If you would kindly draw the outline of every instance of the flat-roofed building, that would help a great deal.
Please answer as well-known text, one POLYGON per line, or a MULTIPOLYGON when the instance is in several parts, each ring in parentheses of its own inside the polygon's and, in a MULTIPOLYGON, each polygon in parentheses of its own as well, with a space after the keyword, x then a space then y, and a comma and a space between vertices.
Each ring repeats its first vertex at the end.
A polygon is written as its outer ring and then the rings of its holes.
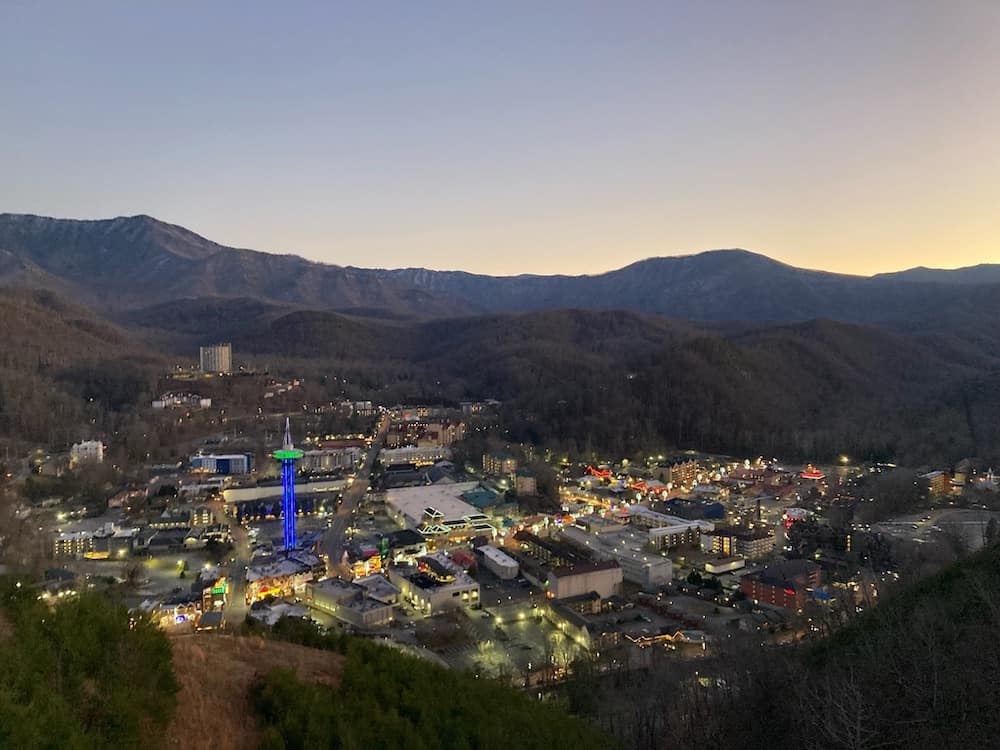
POLYGON ((696 483, 699 470, 698 462, 693 459, 679 459, 674 461, 661 464, 655 467, 652 472, 655 478, 674 487, 692 487, 696 483))
POLYGON ((951 477, 947 472, 938 470, 921 475, 921 479, 926 483, 926 487, 929 494, 936 497, 943 496, 949 494, 951 490, 951 477))
POLYGON ((363 577, 355 578, 353 582, 366 590, 369 597, 390 605, 398 604, 399 598, 401 593, 400 589, 389 581, 384 575, 378 574, 373 574, 363 577))
POLYGON ((332 578, 321 581, 309 583, 305 585, 305 600, 310 606, 330 614, 347 623, 359 628, 371 628, 380 626, 391 622, 393 615, 393 605, 369 596, 368 590, 365 586, 338 578, 332 578))
POLYGON ((563 527, 560 533, 562 538, 577 546, 598 560, 615 560, 620 565, 624 579, 640 585, 646 590, 652 590, 670 583, 673 578, 673 562, 668 558, 647 550, 647 536, 640 531, 619 527, 617 533, 592 534, 574 526, 563 527))
POLYGON ((477 552, 482 554, 484 566, 498 577, 504 580, 509 580, 517 577, 519 566, 516 560, 501 550, 491 545, 485 545, 478 548, 477 552))
POLYGON ((221 475, 248 474, 254 469, 254 456, 250 453, 228 454, 204 454, 200 453, 191 456, 190 463, 192 470, 221 475))
POLYGON ((417 559, 417 566, 407 567, 392 566, 389 571, 390 581, 400 589, 402 599, 410 604, 418 611, 428 616, 449 610, 479 605, 480 597, 480 585, 444 554, 440 552, 417 559))
POLYGON ((515 472, 515 491, 518 496, 533 496, 537 495, 537 479, 534 473, 527 469, 520 469, 515 472))
POLYGON ((500 476, 507 476, 512 475, 517 471, 518 465, 518 461, 514 455, 506 451, 495 451, 484 454, 483 459, 483 469, 485 473, 500 476))
POLYGON ((362 448, 354 446, 327 449, 325 448, 306 450, 299 462, 299 470, 306 472, 314 472, 321 473, 354 468, 361 462, 364 452, 362 448))
POLYGON ((419 466, 432 464, 452 457, 452 452, 450 448, 442 446, 408 446, 393 449, 383 448, 379 454, 379 459, 383 466, 411 463, 419 466))
POLYGON ((701 542, 702 551, 729 557, 737 557, 754 560, 770 555, 774 551, 775 539, 774 531, 769 527, 760 525, 753 528, 732 526, 720 528, 702 533, 701 542))
POLYGON ((203 373, 227 374, 232 372, 232 347, 230 343, 221 343, 217 344, 200 347, 200 368, 203 373))
POLYGON ((640 505, 634 505, 629 508, 627 516, 630 525, 636 528, 648 530, 648 541, 654 549, 667 549, 686 546, 696 546, 700 544, 702 532, 714 530, 714 523, 704 520, 692 520, 660 513, 640 505))
POLYGON ((616 560, 602 560, 598 561, 578 563, 570 566, 562 566, 549 569, 545 585, 546 593, 550 598, 563 599, 594 592, 600 595, 602 599, 620 595, 623 577, 622 569, 616 560))
POLYGON ((774 563, 757 572, 747 574, 741 578, 740 589, 747 597, 755 602, 797 611, 801 610, 814 589, 820 585, 821 577, 821 569, 819 565, 809 560, 796 559, 774 563))
POLYGON ((320 572, 321 561, 311 555, 301 554, 287 557, 276 557, 252 562, 247 571, 246 586, 246 600, 249 605, 269 596, 280 597, 302 595, 305 591, 306 584, 316 579, 320 572))
POLYGON ((102 441, 96 440, 92 440, 72 444, 70 451, 70 467, 72 468, 85 463, 102 463, 104 459, 105 446, 102 441))
POLYGON ((385 492, 385 505, 387 513, 396 523, 405 528, 416 530, 430 526, 466 526, 466 517, 474 517, 480 515, 476 508, 462 499, 460 495, 477 487, 478 482, 465 482, 390 489, 385 492))
POLYGON ((54 541, 54 557, 79 559, 84 557, 88 553, 92 552, 94 548, 94 536, 92 531, 70 531, 57 534, 54 541))

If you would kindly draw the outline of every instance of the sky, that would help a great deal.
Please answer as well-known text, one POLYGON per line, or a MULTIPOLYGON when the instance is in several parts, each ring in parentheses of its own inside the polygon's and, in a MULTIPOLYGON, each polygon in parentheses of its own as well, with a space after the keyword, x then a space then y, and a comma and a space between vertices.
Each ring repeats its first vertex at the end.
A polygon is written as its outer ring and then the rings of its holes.
POLYGON ((329 263, 373 267, 417 266, 491 273, 597 273, 648 257, 741 246, 802 267, 866 274, 918 266, 952 267, 1000 261, 1000 2, 993 0, 786 2, 476 2, 76 2, 0 1, 0 211, 96 219, 146 213, 229 245, 300 255, 329 263))

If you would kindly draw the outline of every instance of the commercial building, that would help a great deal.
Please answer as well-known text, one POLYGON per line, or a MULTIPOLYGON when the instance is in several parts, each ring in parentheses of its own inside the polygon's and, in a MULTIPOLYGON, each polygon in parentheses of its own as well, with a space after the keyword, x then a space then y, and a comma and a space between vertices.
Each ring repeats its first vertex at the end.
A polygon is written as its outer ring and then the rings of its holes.
POLYGON ((317 582, 305 584, 305 601, 312 607, 329 613, 341 620, 359 628, 369 628, 378 627, 391 622, 393 615, 393 606, 368 596, 368 591, 364 586, 338 578, 332 578, 317 582))
POLYGON ((933 497, 938 497, 948 495, 951 491, 951 477, 946 471, 932 471, 921 476, 921 479, 925 482, 928 493, 933 497))
POLYGON ((690 520, 653 511, 641 505, 630 506, 627 516, 631 527, 648 530, 648 540, 653 549, 670 549, 678 547, 691 547, 700 545, 702 533, 714 530, 714 524, 706 520, 690 520))
POLYGON ((578 563, 568 566, 553 567, 549 570, 545 583, 546 593, 549 598, 564 599, 595 592, 603 599, 620 595, 623 579, 622 569, 616 560, 601 560, 599 561, 578 563))
POLYGON ((402 527, 418 531, 426 536, 445 534, 463 530, 474 530, 478 533, 493 529, 488 520, 477 508, 462 499, 462 494, 478 487, 478 482, 466 482, 388 489, 385 494, 386 514, 402 527), (477 526, 485 526, 482 531, 477 526))
POLYGON ((70 451, 70 467, 72 468, 85 463, 102 463, 104 459, 105 446, 102 441, 93 440, 72 444, 70 451))
POLYGON ((775 539, 774 531, 770 527, 759 525, 752 528, 744 527, 729 527, 719 528, 702 533, 701 540, 702 551, 727 557, 738 557, 752 560, 756 560, 770 555, 774 551, 775 539))
POLYGON ((660 481, 673 487, 692 487, 696 484, 699 471, 699 465, 695 459, 680 459, 674 461, 660 464, 653 469, 653 476, 660 481))
POLYGON ((374 574, 362 577, 355 578, 353 582, 365 589, 369 598, 379 601, 385 604, 394 605, 398 604, 401 592, 399 588, 394 585, 384 576, 380 574, 374 574))
POLYGON ((410 604, 418 611, 428 616, 445 611, 467 606, 477 606, 480 600, 480 585, 444 554, 438 553, 419 558, 415 567, 393 567, 389 569, 390 581, 400 589, 402 599, 410 604))
POLYGON ((809 560, 788 560, 774 563, 755 573, 747 574, 740 579, 740 591, 755 602, 796 611, 801 610, 815 588, 819 586, 821 581, 821 569, 819 565, 809 560))
POLYGON ((229 454, 208 454, 198 453, 190 457, 190 464, 193 471, 199 471, 211 474, 224 475, 243 475, 251 473, 254 467, 254 457, 252 453, 229 454))
POLYGON ((56 535, 54 541, 54 557, 65 559, 118 559, 129 556, 136 548, 140 529, 133 527, 121 527, 109 522, 94 530, 84 530, 63 532, 56 535))
POLYGON ((521 551, 519 555, 524 559, 529 560, 536 566, 547 568, 562 566, 567 566, 588 561, 590 556, 576 548, 576 547, 538 536, 526 530, 521 530, 514 535, 514 539, 518 544, 521 551))
POLYGON ((247 570, 246 587, 246 602, 250 604, 268 597, 303 596, 306 584, 314 580, 325 573, 325 564, 312 553, 296 552, 286 557, 269 557, 253 561, 247 570))
POLYGON ((299 462, 299 469, 304 472, 315 473, 327 473, 339 470, 356 468, 360 463, 364 455, 364 451, 361 447, 352 446, 342 448, 305 450, 303 456, 299 462))
POLYGON ((517 471, 518 465, 516 457, 510 453, 505 451, 497 451, 484 454, 482 463, 484 472, 488 474, 500 476, 506 476, 513 475, 517 471))
POLYGON ((621 644, 621 633, 618 628, 610 624, 587 616, 599 613, 600 598, 588 594, 580 597, 550 600, 545 604, 544 616, 564 634, 586 650, 606 650, 621 644), (596 603, 596 609, 591 608, 591 603, 596 603))
POLYGON ((200 347, 200 368, 203 373, 210 373, 227 374, 233 372, 232 363, 232 348, 230 343, 221 343, 212 345, 200 347))
POLYGON ((384 539, 385 552, 384 556, 391 562, 397 564, 415 564, 416 559, 427 554, 427 541, 423 535, 411 529, 406 528, 389 533, 384 539))
POLYGON ((419 466, 432 464, 438 461, 452 458, 452 452, 450 448, 441 446, 410 446, 392 449, 383 448, 379 454, 379 461, 385 466, 396 464, 406 464, 411 463, 419 466))
POLYGON ((477 512, 495 517, 499 517, 516 511, 516 501, 509 499, 506 493, 497 488, 484 483, 481 483, 471 490, 462 493, 461 499, 476 508, 477 512))
POLYGON ((624 579, 642 586, 646 590, 652 590, 670 583, 673 578, 673 563, 669 558, 647 551, 647 534, 628 528, 618 527, 617 531, 598 534, 588 533, 583 529, 575 526, 563 527, 560 533, 562 538, 584 550, 598 560, 615 560, 620 565, 624 579))
POLYGON ((393 422, 386 435, 386 446, 391 449, 408 446, 423 447, 447 447, 464 438, 465 434, 465 426, 463 422, 455 420, 421 421, 405 420, 393 422))
POLYGON ((533 496, 537 495, 537 480, 533 472, 526 469, 518 469, 515 474, 515 491, 518 496, 533 496))
POLYGON ((516 560, 511 557, 501 550, 491 545, 485 545, 478 548, 477 550, 482 556, 484 566, 498 577, 504 580, 509 580, 517 577, 519 566, 516 560))
POLYGON ((175 393, 167 393, 162 395, 157 399, 152 401, 151 405, 153 409, 200 409, 209 408, 213 405, 211 398, 204 398, 196 394, 186 393, 181 394, 175 393))
POLYGON ((712 561, 706 562, 704 567, 705 572, 717 576, 723 576, 736 570, 742 569, 746 567, 746 560, 742 558, 733 557, 731 558, 724 558, 712 561))

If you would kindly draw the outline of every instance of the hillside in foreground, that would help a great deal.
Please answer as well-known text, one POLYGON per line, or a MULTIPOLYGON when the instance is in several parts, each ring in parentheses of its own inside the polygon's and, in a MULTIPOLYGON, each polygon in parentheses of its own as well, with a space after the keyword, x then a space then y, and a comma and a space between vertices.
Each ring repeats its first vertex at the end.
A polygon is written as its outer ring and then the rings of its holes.
POLYGON ((166 747, 173 748, 209 747, 215 750, 240 750, 257 747, 261 743, 262 727, 254 711, 251 692, 255 682, 272 669, 282 667, 290 668, 305 682, 337 686, 344 659, 338 654, 289 643, 255 637, 243 637, 214 634, 196 634, 171 639, 174 668, 179 686, 176 712, 167 732, 166 747))
MULTIPOLYGON (((600 724, 611 728, 624 746, 641 750, 683 750, 734 745, 775 750, 861 750, 919 748, 939 749, 995 747, 1000 725, 1000 689, 996 677, 1000 668, 1000 545, 994 545, 897 592, 826 636, 794 646, 764 647, 757 641, 722 643, 715 655, 685 670, 673 661, 641 674, 627 672, 605 680, 585 680, 575 688, 600 724)), ((821 613, 812 612, 820 631, 828 626, 821 613)))

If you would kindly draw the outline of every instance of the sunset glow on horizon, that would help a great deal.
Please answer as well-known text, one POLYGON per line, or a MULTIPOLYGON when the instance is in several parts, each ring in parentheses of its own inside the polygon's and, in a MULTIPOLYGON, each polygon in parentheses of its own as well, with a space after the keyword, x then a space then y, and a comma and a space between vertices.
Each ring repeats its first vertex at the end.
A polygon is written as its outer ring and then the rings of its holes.
POLYGON ((951 268, 1000 260, 1000 2, 703 3, 319 4, 237 4, 134 6, 119 3, 65 4, 58 10, 17 2, 0 9, 0 64, 5 72, 1 149, 0 211, 92 219, 146 213, 224 244, 361 267, 422 267, 488 273, 599 273, 646 258, 739 247, 800 267, 865 275, 920 266, 951 268))

